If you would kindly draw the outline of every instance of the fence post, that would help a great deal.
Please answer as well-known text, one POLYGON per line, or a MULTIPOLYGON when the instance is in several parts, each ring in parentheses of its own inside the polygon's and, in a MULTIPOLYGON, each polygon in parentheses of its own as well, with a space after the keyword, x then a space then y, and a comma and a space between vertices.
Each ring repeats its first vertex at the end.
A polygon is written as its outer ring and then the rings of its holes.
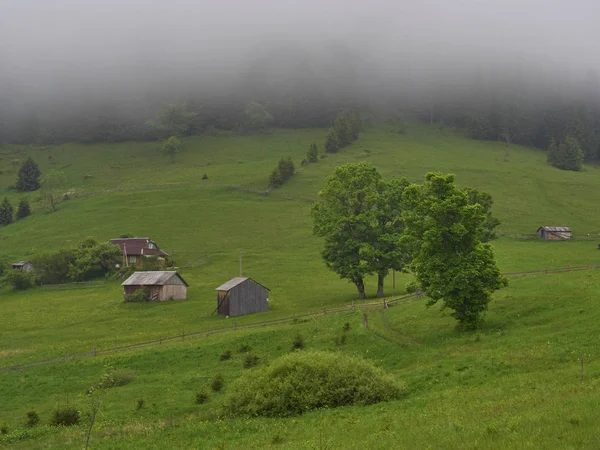
POLYGON ((327 314, 326 308, 324 307, 323 313, 326 314, 327 314))
POLYGON ((353 300, 352 304, 351 308, 353 309, 351 310, 355 310, 355 304, 353 300))
POLYGON ((159 339, 159 344, 162 345, 162 336, 160 336, 159 339))
POLYGON ((234 330, 237 330, 237 325, 235 321, 234 324, 234 330))
POLYGON ((388 308, 388 304, 385 298, 383 299, 384 307, 385 308, 387 309, 388 308))
POLYGON ((96 347, 95 349, 94 347, 93 354, 94 357, 97 356, 96 347))

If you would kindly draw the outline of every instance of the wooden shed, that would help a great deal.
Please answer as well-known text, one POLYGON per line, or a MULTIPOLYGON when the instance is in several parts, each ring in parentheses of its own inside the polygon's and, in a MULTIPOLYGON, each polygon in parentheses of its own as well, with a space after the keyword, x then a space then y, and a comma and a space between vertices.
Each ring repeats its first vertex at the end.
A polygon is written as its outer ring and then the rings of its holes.
POLYGON ((570 240, 572 236, 572 232, 569 227, 549 226, 540 226, 537 231, 537 236, 547 240, 570 240))
POLYGON ((126 280, 122 284, 124 287, 124 295, 129 295, 140 289, 144 288, 148 290, 151 300, 164 301, 173 299, 175 300, 186 299, 188 283, 175 271, 146 271, 144 272, 135 272, 126 280))
POLYGON ((20 261, 12 263, 12 269, 17 270, 22 270, 28 272, 33 270, 33 266, 31 261, 20 261))
POLYGON ((216 288, 218 305, 217 306, 218 313, 229 316, 237 316, 257 312, 263 312, 268 310, 268 288, 247 277, 235 277, 224 284, 216 288))

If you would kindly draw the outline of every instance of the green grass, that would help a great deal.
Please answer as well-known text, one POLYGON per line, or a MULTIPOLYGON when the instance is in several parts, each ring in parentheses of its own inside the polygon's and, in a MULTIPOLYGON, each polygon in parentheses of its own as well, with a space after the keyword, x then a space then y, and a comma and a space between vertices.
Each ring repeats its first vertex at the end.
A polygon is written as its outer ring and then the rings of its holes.
MULTIPOLYGON (((133 383, 106 391, 90 448, 326 448, 481 448, 598 448, 595 415, 598 407, 599 347, 594 336, 600 313, 595 303, 599 292, 596 271, 513 278, 510 287, 496 294, 483 329, 475 334, 457 332, 447 311, 425 307, 423 298, 389 308, 368 310, 370 330, 362 328, 362 312, 350 312, 290 325, 200 337, 134 352, 0 374, 0 424, 10 425, 10 441, 0 435, 0 448, 82 448, 86 425, 57 430, 46 426, 56 405, 72 402, 86 409, 85 390, 100 378, 107 362, 137 375, 133 383), (409 387, 407 399, 377 405, 317 411, 292 419, 219 420, 216 414, 229 383, 244 372, 239 346, 248 342, 265 363, 289 351, 297 329, 304 335, 307 348, 347 352, 371 359, 409 387), (225 376, 225 389, 201 405, 194 404, 196 391, 210 390, 210 380, 219 372, 225 376), (28 409, 37 409, 44 425, 18 441, 28 409), (346 345, 335 345, 345 322, 352 324, 346 345), (234 351, 231 361, 219 361, 219 356, 228 348, 234 351), (586 361, 584 382, 580 381, 580 356, 586 361), (136 410, 138 399, 144 399, 144 408, 136 410)), ((599 263, 596 193, 600 185, 597 169, 589 166, 581 173, 563 172, 546 165, 544 152, 514 146, 506 164, 502 144, 472 141, 450 131, 414 125, 402 136, 383 129, 370 129, 351 147, 303 168, 284 187, 266 196, 237 190, 226 185, 244 185, 264 190, 268 176, 280 157, 292 155, 298 167, 312 141, 322 143, 326 130, 277 131, 268 135, 241 137, 198 137, 185 140, 186 151, 171 165, 155 143, 29 148, 0 147, 0 189, 15 202, 20 196, 10 189, 18 169, 9 162, 31 153, 43 170, 62 168, 78 195, 50 215, 34 202, 34 215, 0 230, 0 252, 12 259, 28 259, 37 253, 72 245, 87 235, 103 241, 127 232, 152 237, 182 265, 193 264, 180 272, 190 284, 187 301, 152 304, 123 304, 121 286, 115 281, 88 289, 50 290, 37 288, 20 294, 0 287, 0 367, 199 330, 272 319, 351 303, 356 296, 353 286, 325 270, 319 256, 320 242, 311 235, 310 204, 335 166, 350 161, 371 160, 384 176, 406 176, 417 183, 428 170, 456 173, 459 185, 476 187, 492 193, 495 213, 502 221, 500 232, 531 235, 542 224, 571 226, 577 238, 569 243, 502 237, 494 243, 500 268, 508 272, 599 263), (238 273, 238 249, 243 248, 244 274, 270 287, 270 312, 228 320, 211 314, 216 306, 215 287, 238 273)), ((395 291, 386 279, 387 294, 401 294, 408 275, 397 276, 395 291)), ((375 294, 375 280, 368 280, 368 294, 375 294)))

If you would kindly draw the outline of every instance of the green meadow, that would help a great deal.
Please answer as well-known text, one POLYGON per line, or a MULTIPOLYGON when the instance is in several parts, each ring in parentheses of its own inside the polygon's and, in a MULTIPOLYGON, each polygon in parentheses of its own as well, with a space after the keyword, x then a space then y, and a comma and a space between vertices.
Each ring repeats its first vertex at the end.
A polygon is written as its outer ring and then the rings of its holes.
MULTIPOLYGON (((85 391, 100 379, 108 364, 134 375, 130 384, 106 390, 90 438, 90 449, 401 448, 599 448, 600 366, 597 326, 600 320, 598 271, 588 271, 511 277, 509 287, 496 293, 482 329, 474 333, 457 332, 454 319, 438 306, 427 308, 420 297, 387 308, 357 305, 357 310, 273 326, 195 337, 115 355, 88 358, 0 374, 0 424, 8 432, 0 435, 0 448, 84 448, 89 421, 67 429, 48 425, 55 407, 72 403, 84 413, 90 408, 85 391), (297 331, 305 338, 306 348, 344 352, 369 359, 408 386, 405 398, 382 404, 319 410, 288 419, 225 419, 218 414, 230 383, 244 372, 239 346, 250 345, 263 365, 288 352, 297 331), (202 404, 195 404, 195 393, 209 389, 210 380, 219 372, 225 377, 225 387, 202 404), (26 411, 37 410, 41 424, 26 428, 26 411), (345 324, 351 325, 345 344, 338 342, 345 324), (218 357, 228 348, 234 356, 225 362, 218 357), (363 313, 369 316, 369 329, 363 327, 363 313)), ((174 163, 160 153, 158 143, 132 143, 38 147, 10 146, 0 147, 0 193, 15 203, 21 196, 12 189, 20 161, 31 154, 43 172, 53 168, 66 172, 71 199, 60 204, 58 212, 48 213, 38 201, 39 192, 27 194, 33 206, 32 216, 0 229, 0 254, 13 260, 28 259, 38 253, 72 246, 89 235, 102 242, 126 233, 150 237, 175 260, 189 285, 187 301, 125 305, 119 281, 108 281, 83 289, 36 288, 21 293, 0 287, 0 368, 74 353, 105 349, 203 330, 272 320, 349 305, 357 299, 354 287, 326 269, 320 257, 320 239, 313 237, 309 208, 335 166, 348 162, 371 161, 385 177, 405 177, 419 183, 427 171, 454 172, 459 184, 489 192, 494 200, 494 213, 502 222, 494 248, 503 273, 600 264, 597 194, 600 188, 599 168, 587 165, 582 173, 559 171, 546 163, 546 152, 512 145, 508 162, 504 161, 504 144, 470 140, 456 129, 411 124, 403 135, 382 127, 367 129, 356 143, 311 165, 299 166, 313 140, 321 146, 327 130, 280 130, 256 136, 211 136, 187 138, 174 163), (270 288, 269 312, 228 319, 216 315, 216 287, 239 273, 239 249, 244 273, 270 288), (270 173, 280 157, 292 156, 299 172, 284 186, 264 195, 270 173), (575 238, 568 242, 540 241, 533 236, 540 225, 570 226, 575 238)), ((394 288, 390 276, 386 281, 386 296, 401 296, 411 276, 397 273, 394 288)), ((375 295, 376 282, 367 281, 367 295, 375 295)))

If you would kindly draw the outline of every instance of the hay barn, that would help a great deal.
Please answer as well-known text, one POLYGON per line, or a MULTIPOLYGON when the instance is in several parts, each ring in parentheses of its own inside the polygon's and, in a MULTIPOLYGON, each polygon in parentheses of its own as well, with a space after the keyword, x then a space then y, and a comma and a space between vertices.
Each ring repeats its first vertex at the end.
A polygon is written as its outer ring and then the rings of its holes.
POLYGON ((217 309, 219 314, 230 316, 237 316, 257 312, 263 312, 268 310, 268 288, 247 277, 235 277, 217 288, 217 309))
POLYGON ((538 228, 537 233, 538 237, 548 240, 570 240, 572 236, 572 232, 569 227, 547 226, 542 226, 538 228))
POLYGON ((122 284, 124 287, 124 295, 129 295, 140 289, 147 289, 151 300, 161 301, 186 299, 188 283, 175 271, 148 271, 144 272, 135 272, 126 280, 122 284))

